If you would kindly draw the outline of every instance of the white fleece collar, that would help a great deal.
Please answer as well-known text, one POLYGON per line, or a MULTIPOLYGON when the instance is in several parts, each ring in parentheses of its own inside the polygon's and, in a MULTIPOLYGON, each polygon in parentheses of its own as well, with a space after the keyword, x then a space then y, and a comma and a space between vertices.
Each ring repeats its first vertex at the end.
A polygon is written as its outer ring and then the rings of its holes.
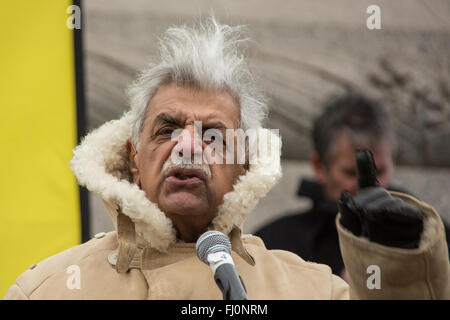
MULTIPOLYGON (((70 163, 71 168, 78 180, 79 184, 98 194, 107 203, 114 206, 119 206, 124 214, 130 217, 135 224, 137 233, 152 247, 160 251, 166 251, 171 244, 176 242, 176 232, 171 220, 166 217, 156 204, 149 201, 145 195, 144 191, 130 181, 130 173, 128 167, 128 155, 126 145, 127 140, 131 137, 131 126, 129 120, 129 112, 120 119, 110 121, 88 134, 74 150, 74 156, 70 163)), ((260 162, 256 164, 251 164, 245 175, 239 177, 232 190, 224 195, 223 203, 219 206, 216 217, 212 221, 210 228, 229 234, 235 225, 241 228, 247 216, 256 206, 260 198, 264 197, 271 187, 277 183, 281 176, 280 154, 281 144, 280 138, 275 136, 280 147, 270 154, 270 161, 260 162)), ((263 151, 270 148, 263 148, 258 153, 258 157, 264 157, 263 151)), ((259 128, 261 133, 268 129, 259 128)), ((273 132, 268 133, 274 137, 273 132)))

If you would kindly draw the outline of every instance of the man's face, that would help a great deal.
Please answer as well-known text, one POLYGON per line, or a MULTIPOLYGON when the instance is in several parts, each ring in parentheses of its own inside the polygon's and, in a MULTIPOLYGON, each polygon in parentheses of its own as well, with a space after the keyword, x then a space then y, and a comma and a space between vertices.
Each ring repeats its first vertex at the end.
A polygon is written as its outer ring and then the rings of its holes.
POLYGON ((346 190, 354 195, 358 191, 357 172, 355 153, 357 149, 367 149, 372 152, 376 166, 378 170, 377 179, 381 187, 387 187, 391 178, 393 170, 392 157, 392 153, 390 144, 386 139, 380 140, 375 146, 360 146, 356 147, 352 145, 349 139, 345 135, 341 134, 335 142, 334 149, 334 154, 327 165, 321 165, 318 171, 316 165, 316 176, 320 183, 324 185, 325 189, 326 195, 330 200, 337 202, 340 197, 342 191, 346 190))
POLYGON ((190 154, 181 155, 193 159, 194 152, 203 151, 208 144, 201 139, 202 132, 198 132, 198 126, 194 128, 194 122, 201 121, 203 131, 212 128, 220 130, 225 140, 225 129, 237 129, 240 111, 238 105, 231 95, 224 91, 200 91, 186 87, 180 87, 173 84, 169 84, 159 88, 149 103, 147 112, 140 138, 140 145, 137 154, 130 153, 130 168, 133 174, 134 182, 144 190, 148 199, 156 204, 173 222, 181 238, 187 241, 194 241, 199 234, 204 231, 214 217, 218 206, 222 203, 224 194, 230 191, 238 176, 245 172, 243 165, 233 164, 204 164, 210 168, 210 176, 206 175, 204 171, 196 169, 180 169, 176 167, 164 171, 163 166, 171 157, 171 152, 186 150, 190 149, 190 154), (181 140, 172 140, 172 133, 177 129, 185 130, 181 140))

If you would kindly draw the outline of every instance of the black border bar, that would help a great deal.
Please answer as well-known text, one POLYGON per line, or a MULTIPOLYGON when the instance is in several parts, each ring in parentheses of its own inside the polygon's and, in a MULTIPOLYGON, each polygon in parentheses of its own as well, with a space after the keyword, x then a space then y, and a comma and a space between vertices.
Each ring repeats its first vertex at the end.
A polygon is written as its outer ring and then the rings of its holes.
MULTIPOLYGON (((76 90, 76 103, 77 137, 77 144, 79 144, 87 132, 86 106, 85 101, 84 78, 83 49, 82 33, 84 17, 82 13, 82 0, 73 0, 72 3, 80 8, 81 16, 81 29, 73 29, 74 41, 75 76, 76 90)), ((81 220, 81 240, 83 244, 91 238, 90 233, 90 225, 89 202, 88 191, 86 188, 79 186, 79 196, 81 220)))

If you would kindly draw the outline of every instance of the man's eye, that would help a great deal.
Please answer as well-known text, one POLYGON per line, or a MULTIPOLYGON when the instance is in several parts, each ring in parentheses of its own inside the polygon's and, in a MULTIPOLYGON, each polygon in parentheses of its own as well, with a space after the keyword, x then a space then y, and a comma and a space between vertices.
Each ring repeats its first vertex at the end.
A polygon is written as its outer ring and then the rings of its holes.
POLYGON ((226 142, 224 138, 224 136, 220 130, 212 128, 210 128, 208 129, 203 131, 203 141, 207 143, 208 144, 214 143, 217 145, 218 143, 222 145, 226 146, 226 142))
POLYGON ((209 137, 207 141, 208 144, 215 142, 216 144, 218 143, 222 145, 226 146, 226 142, 225 139, 221 138, 222 137, 217 137, 213 135, 214 136, 209 137))
POLYGON ((161 128, 161 129, 157 131, 157 135, 161 136, 162 134, 162 136, 167 135, 171 135, 173 131, 173 128, 165 127, 167 128, 161 128))

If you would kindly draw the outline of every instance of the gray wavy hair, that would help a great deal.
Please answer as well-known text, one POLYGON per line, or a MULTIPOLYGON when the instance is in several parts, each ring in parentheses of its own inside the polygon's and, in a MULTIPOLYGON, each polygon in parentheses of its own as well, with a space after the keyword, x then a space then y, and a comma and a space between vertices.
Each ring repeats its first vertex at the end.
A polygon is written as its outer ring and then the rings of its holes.
POLYGON ((240 105, 240 118, 239 127, 245 130, 253 128, 261 127, 267 116, 268 110, 266 99, 256 82, 246 63, 244 56, 240 51, 241 45, 248 40, 243 34, 244 26, 231 26, 219 24, 212 16, 196 29, 184 26, 168 28, 163 37, 159 39, 160 63, 151 65, 140 73, 137 79, 127 89, 131 111, 130 118, 132 125, 132 141, 138 150, 139 140, 149 102, 159 87, 170 83, 174 83, 180 86, 192 86, 200 90, 224 90, 231 94, 240 105))

